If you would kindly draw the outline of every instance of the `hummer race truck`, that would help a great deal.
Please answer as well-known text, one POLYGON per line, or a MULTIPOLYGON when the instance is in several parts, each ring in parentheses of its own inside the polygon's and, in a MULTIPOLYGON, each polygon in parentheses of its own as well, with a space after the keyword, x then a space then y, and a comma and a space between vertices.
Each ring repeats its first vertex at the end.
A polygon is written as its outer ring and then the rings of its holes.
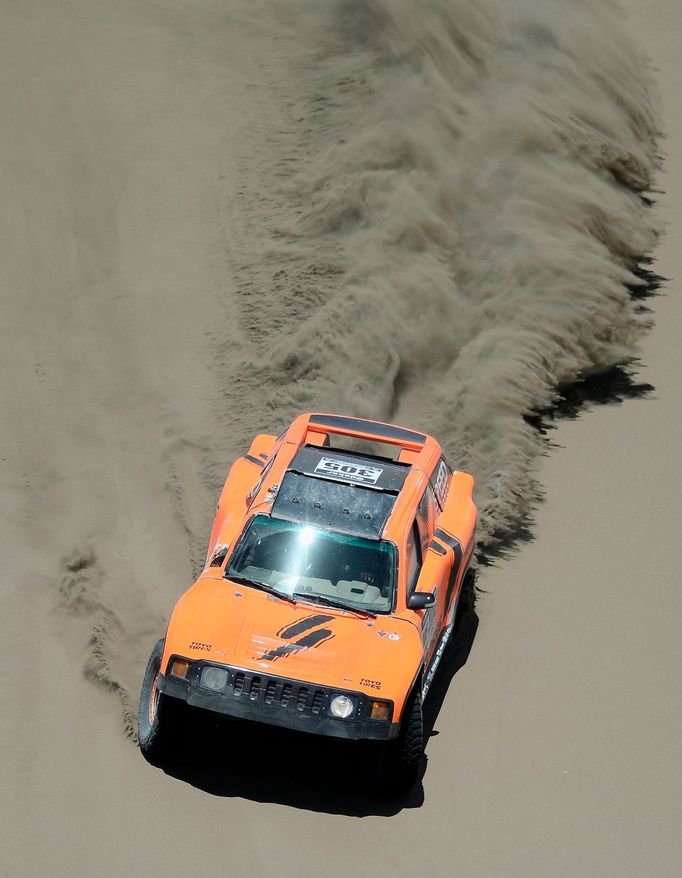
POLYGON ((416 781, 424 748, 422 705, 452 633, 462 584, 474 549, 477 512, 472 497, 474 478, 463 472, 452 472, 436 439, 422 433, 380 422, 329 414, 302 414, 281 436, 258 435, 245 455, 234 462, 223 487, 211 533, 205 567, 194 584, 177 600, 164 637, 153 649, 144 678, 139 709, 139 746, 148 761, 159 764, 172 736, 174 712, 182 702, 232 717, 324 736, 373 741, 381 748, 386 784, 395 790, 408 790, 416 781))

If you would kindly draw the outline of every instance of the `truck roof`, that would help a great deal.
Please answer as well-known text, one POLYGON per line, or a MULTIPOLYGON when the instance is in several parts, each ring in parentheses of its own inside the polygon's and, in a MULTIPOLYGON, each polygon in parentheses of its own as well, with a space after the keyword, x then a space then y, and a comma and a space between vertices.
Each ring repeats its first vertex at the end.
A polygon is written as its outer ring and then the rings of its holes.
MULTIPOLYGON (((441 446, 432 436, 399 426, 357 417, 318 413, 307 413, 298 416, 280 436, 275 456, 266 467, 267 474, 259 483, 253 508, 277 518, 335 530, 339 532, 377 540, 383 538, 399 539, 403 529, 414 516, 423 489, 442 454, 441 446)), ((247 456, 253 462, 262 465, 260 461, 247 456)))
POLYGON ((295 455, 286 471, 271 512, 272 517, 324 527, 372 539, 379 539, 412 465, 372 455, 324 447, 304 446, 295 455))

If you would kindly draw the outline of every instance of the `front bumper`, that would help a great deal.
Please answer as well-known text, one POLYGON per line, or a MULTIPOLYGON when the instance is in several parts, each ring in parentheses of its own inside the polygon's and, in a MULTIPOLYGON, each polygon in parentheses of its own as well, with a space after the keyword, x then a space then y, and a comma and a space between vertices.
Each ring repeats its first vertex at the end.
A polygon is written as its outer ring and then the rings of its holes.
POLYGON ((191 705, 236 718, 264 723, 304 732, 353 740, 387 740, 398 736, 399 723, 369 718, 372 698, 357 692, 327 687, 292 679, 263 674, 226 665, 215 665, 229 671, 229 682, 223 691, 215 692, 200 686, 201 669, 214 662, 197 662, 173 655, 167 664, 170 669, 175 659, 190 661, 190 669, 185 679, 168 674, 159 676, 157 685, 160 692, 183 700, 191 705), (342 693, 354 699, 356 707, 350 719, 341 719, 328 715, 328 705, 332 697, 342 693))

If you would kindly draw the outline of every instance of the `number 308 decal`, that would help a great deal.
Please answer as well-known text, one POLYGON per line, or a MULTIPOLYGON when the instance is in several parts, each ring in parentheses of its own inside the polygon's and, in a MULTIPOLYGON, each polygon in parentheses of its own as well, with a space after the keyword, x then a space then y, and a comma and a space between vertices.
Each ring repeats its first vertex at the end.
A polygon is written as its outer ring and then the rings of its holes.
POLYGON ((437 469, 433 485, 433 489, 441 509, 444 507, 448 491, 448 469, 443 460, 441 460, 437 469))
POLYGON ((333 458, 323 457, 319 462, 315 468, 315 473, 326 475, 347 481, 376 484, 384 469, 366 465, 362 465, 352 462, 333 458))

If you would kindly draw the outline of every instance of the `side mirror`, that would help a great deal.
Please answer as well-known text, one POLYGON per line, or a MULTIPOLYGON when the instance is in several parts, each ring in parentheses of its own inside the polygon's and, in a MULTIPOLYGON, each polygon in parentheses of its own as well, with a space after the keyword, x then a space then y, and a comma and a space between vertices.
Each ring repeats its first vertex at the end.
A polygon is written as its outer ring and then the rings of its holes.
POLYGON ((229 549, 229 545, 222 544, 215 547, 214 551, 209 564, 210 567, 220 567, 225 559, 229 549))
POLYGON ((428 608, 435 604, 435 597, 433 593, 421 592, 414 591, 408 598, 407 603, 407 608, 414 610, 420 610, 428 608))

